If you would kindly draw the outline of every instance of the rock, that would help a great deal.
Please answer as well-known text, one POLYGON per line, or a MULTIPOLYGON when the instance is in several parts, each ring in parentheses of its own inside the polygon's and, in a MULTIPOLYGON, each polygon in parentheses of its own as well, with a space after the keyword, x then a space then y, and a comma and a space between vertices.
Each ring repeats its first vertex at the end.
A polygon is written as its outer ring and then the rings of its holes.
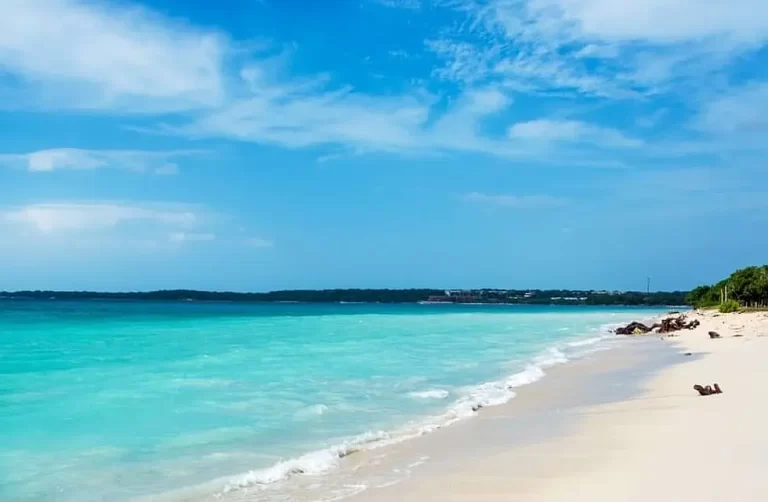
POLYGON ((631 335, 644 334, 654 330, 657 333, 668 333, 684 329, 694 329, 700 325, 700 321, 696 320, 686 323, 686 315, 679 315, 676 317, 669 317, 664 319, 659 323, 655 323, 650 327, 638 322, 633 322, 624 327, 617 328, 614 333, 621 335, 631 335))
POLYGON ((624 327, 620 327, 615 330, 615 333, 621 335, 627 335, 642 334, 650 332, 651 328, 641 323, 637 322, 633 322, 624 327))
POLYGON ((713 339, 717 338, 721 338, 721 335, 718 333, 714 331, 709 331, 708 333, 710 338, 713 339))

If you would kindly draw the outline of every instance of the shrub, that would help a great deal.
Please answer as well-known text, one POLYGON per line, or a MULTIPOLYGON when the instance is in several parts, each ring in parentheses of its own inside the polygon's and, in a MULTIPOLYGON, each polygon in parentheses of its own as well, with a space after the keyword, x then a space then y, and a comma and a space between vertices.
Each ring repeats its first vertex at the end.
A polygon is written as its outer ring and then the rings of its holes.
POLYGON ((719 312, 724 313, 729 313, 736 312, 740 309, 740 305, 738 301, 734 300, 729 300, 719 305, 719 312))

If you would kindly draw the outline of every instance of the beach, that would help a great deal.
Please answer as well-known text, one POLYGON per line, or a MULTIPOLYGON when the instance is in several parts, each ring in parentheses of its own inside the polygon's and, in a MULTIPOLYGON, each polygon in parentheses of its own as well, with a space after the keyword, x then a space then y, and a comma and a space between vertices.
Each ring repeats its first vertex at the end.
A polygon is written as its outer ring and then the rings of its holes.
MULTIPOLYGON (((0 395, 0 500, 81 502, 87 500, 135 501, 328 500, 403 481, 410 471, 442 467, 430 445, 460 449, 452 458, 465 458, 451 431, 483 423, 511 400, 517 404, 510 410, 548 411, 569 402, 584 403, 580 392, 556 383, 561 370, 574 374, 568 381, 590 377, 593 368, 613 367, 625 373, 635 352, 603 349, 636 341, 610 335, 609 326, 660 316, 666 309, 627 307, 472 305, 262 304, 198 302, 34 301, 6 301, 0 310, 0 338, 3 342, 3 391, 0 395)), ((518 441, 486 426, 491 433, 511 444, 518 441)), ((615 381, 635 381, 635 377, 619 375, 615 381)), ((654 367, 668 350, 650 359, 654 367)))
POLYGON ((368 502, 389 500, 410 501, 641 501, 764 501, 768 495, 764 479, 768 461, 768 434, 764 428, 768 420, 767 392, 762 388, 768 359, 768 313, 719 314, 711 312, 687 314, 689 318, 702 321, 698 328, 665 335, 651 334, 629 338, 617 349, 554 369, 542 382, 520 389, 519 395, 507 404, 482 411, 475 419, 408 443, 388 461, 394 465, 413 460, 411 469, 400 482, 376 488, 375 482, 351 500, 368 502), (702 397, 692 388, 694 384, 709 385, 720 384, 723 394, 702 397), (721 338, 710 339, 708 331, 717 331, 721 338))
POLYGON ((253 306, 176 304, 20 304, 5 309, 6 335, 17 341, 7 383, 16 389, 5 397, 6 450, 0 452, 2 500, 260 501, 465 501, 764 500, 760 479, 768 446, 762 427, 768 417, 761 383, 768 347, 768 313, 729 314, 687 313, 688 319, 702 322, 698 329, 622 337, 606 331, 611 327, 666 317, 666 310, 542 307, 416 306, 253 306), (701 398, 692 385, 720 385, 725 393, 701 398), (45 384, 54 373, 58 377, 55 389, 45 384), (81 316, 86 309, 103 317, 81 316))

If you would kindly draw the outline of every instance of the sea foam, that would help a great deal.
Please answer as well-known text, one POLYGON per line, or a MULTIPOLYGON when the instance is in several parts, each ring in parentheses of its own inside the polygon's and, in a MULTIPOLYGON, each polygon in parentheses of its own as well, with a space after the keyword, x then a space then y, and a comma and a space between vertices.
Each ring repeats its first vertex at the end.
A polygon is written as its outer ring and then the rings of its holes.
POLYGON ((449 391, 442 389, 428 389, 430 390, 412 392, 408 393, 409 397, 420 399, 444 399, 449 396, 449 391))
MULTIPOLYGON (((400 429, 389 432, 382 431, 369 432, 325 449, 311 452, 295 458, 279 462, 270 467, 249 472, 229 479, 220 495, 224 495, 239 489, 265 487, 274 483, 286 480, 297 475, 320 475, 328 472, 339 466, 341 459, 359 451, 379 448, 391 445, 429 433, 462 420, 473 417, 483 408, 505 404, 516 396, 514 389, 534 383, 546 376, 545 368, 568 362, 568 357, 559 347, 549 347, 534 357, 532 362, 521 371, 500 380, 487 382, 462 389, 463 395, 454 402, 443 414, 412 423, 400 429)), ((445 399, 450 393, 442 388, 408 393, 410 397, 421 399, 445 399)))

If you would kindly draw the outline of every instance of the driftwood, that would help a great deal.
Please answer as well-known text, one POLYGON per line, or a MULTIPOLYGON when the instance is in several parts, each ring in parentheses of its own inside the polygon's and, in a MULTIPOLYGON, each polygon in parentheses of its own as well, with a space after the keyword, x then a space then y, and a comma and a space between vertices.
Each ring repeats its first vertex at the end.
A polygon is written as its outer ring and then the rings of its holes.
POLYGON ((707 396, 715 394, 719 394, 723 393, 721 389, 717 383, 714 383, 713 387, 709 386, 694 385, 693 388, 702 396, 707 396))
POLYGON ((633 322, 624 327, 620 327, 615 330, 615 333, 621 335, 625 335, 642 334, 650 332, 652 328, 638 322, 633 322))
POLYGON ((651 332, 662 333, 669 333, 684 329, 694 329, 700 325, 700 321, 696 319, 690 322, 686 322, 686 315, 680 315, 676 317, 669 317, 664 319, 659 323, 654 323, 650 327, 638 322, 633 322, 624 327, 619 327, 614 332, 619 335, 632 335, 643 334, 651 332))

